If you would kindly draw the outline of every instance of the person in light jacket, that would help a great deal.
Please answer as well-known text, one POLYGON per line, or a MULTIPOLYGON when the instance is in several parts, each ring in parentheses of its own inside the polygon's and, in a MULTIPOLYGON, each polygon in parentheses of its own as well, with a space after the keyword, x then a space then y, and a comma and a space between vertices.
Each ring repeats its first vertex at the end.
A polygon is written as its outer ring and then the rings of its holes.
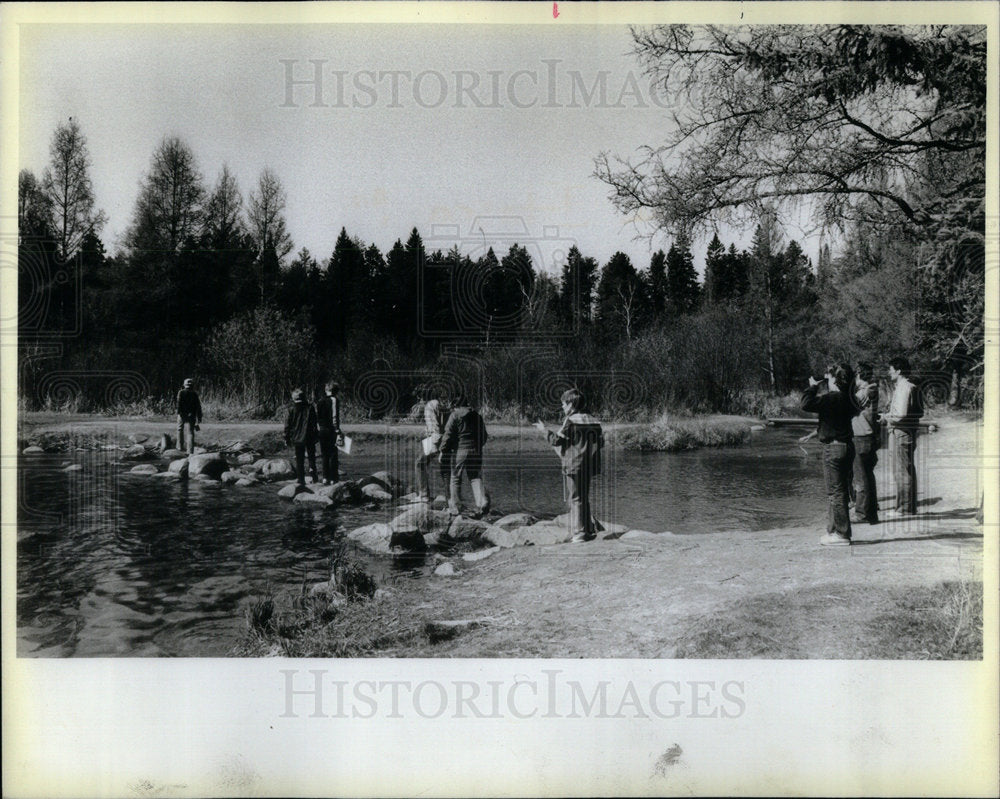
POLYGON ((547 430, 539 420, 535 425, 546 432, 547 438, 560 457, 569 510, 571 541, 577 543, 593 540, 596 536, 596 526, 590 509, 590 487, 592 478, 600 473, 604 440, 601 426, 597 419, 582 411, 583 395, 577 389, 568 389, 561 397, 564 420, 559 430, 547 430))
POLYGON ((901 356, 890 359, 888 370, 889 379, 894 383, 889 409, 886 419, 889 428, 890 446, 893 456, 896 491, 895 507, 887 515, 891 516, 910 515, 917 513, 917 481, 914 459, 919 421, 924 412, 919 388, 907 378, 911 368, 906 358, 901 356))
POLYGON ((878 524, 878 506, 875 470, 878 460, 877 452, 881 444, 881 425, 878 418, 879 390, 871 363, 862 362, 857 365, 855 384, 855 399, 859 412, 852 420, 853 437, 855 449, 853 472, 855 494, 854 523, 878 524))
POLYGON ((429 477, 429 464, 436 456, 439 462, 439 469, 445 493, 449 491, 451 468, 450 456, 441 458, 440 447, 443 435, 445 420, 445 412, 438 391, 428 385, 421 389, 421 397, 424 401, 425 438, 429 439, 430 449, 426 452, 421 441, 421 452, 416 462, 417 492, 421 498, 429 501, 431 497, 429 477))

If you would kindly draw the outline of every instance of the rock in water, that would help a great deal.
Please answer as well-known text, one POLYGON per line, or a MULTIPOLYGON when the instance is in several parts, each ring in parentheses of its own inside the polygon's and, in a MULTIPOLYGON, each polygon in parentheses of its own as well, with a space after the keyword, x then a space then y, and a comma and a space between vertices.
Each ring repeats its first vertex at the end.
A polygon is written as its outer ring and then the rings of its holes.
POLYGON ((528 526, 533 524, 538 520, 529 513, 522 512, 518 512, 503 517, 492 524, 504 530, 514 529, 518 527, 528 526))
POLYGON ((161 437, 157 447, 161 453, 174 449, 174 441, 172 436, 168 434, 163 434, 161 437))
POLYGON ((187 458, 189 453, 176 449, 169 448, 161 451, 161 457, 171 459, 187 458))
POLYGON ((385 490, 376 483, 368 483, 370 484, 363 485, 361 489, 362 494, 366 497, 380 501, 388 501, 392 499, 392 494, 385 490))
POLYGON ((193 454, 197 455, 204 454, 209 454, 206 448, 201 446, 194 446, 193 449, 193 454))
POLYGON ((353 541, 365 549, 376 554, 391 554, 390 542, 392 531, 388 524, 382 523, 376 523, 347 532, 347 538, 353 541))
POLYGON ((238 458, 238 464, 243 465, 249 465, 255 463, 255 455, 252 453, 241 453, 238 458))
POLYGON ((420 504, 403 511, 389 523, 395 533, 418 532, 423 534, 447 532, 451 524, 451 517, 446 511, 435 511, 425 504, 420 504))
POLYGON ((328 507, 334 505, 333 501, 329 498, 316 493, 306 491, 296 494, 293 501, 297 503, 302 503, 311 504, 322 507, 328 507))
POLYGON ((248 487, 252 486, 257 485, 258 481, 247 477, 241 477, 234 485, 238 487, 248 487))
POLYGON ((27 447, 22 450, 22 454, 27 455, 44 454, 44 451, 41 447, 32 445, 27 447))
POLYGON ((289 460, 281 458, 274 459, 266 459, 262 465, 260 471, 261 477, 266 480, 275 480, 288 478, 296 475, 295 469, 289 460))
POLYGON ((139 474, 150 475, 155 474, 159 471, 156 466, 151 464, 141 464, 134 467, 130 470, 131 474, 139 474))
MULTIPOLYGON (((63 471, 66 472, 78 471, 83 470, 83 466, 80 464, 69 464, 63 468, 63 471)), ((155 467, 153 467, 153 468, 155 472, 155 467)))
POLYGON ((152 478, 158 478, 167 481, 178 481, 182 479, 182 477, 179 473, 168 471, 158 472, 149 476, 152 478))
POLYGON ((192 454, 188 459, 189 468, 188 472, 191 477, 205 475, 213 479, 219 479, 224 471, 228 471, 228 465, 223 456, 219 453, 192 454))
POLYGON ((149 437, 147 434, 141 433, 134 433, 129 435, 129 439, 135 444, 142 444, 148 441, 149 437))
POLYGON ((491 526, 489 523, 481 520, 471 519, 459 515, 453 518, 447 532, 448 539, 465 541, 472 540, 478 540, 483 537, 486 532, 491 526))
POLYGON ((457 573, 454 567, 449 561, 441 564, 434 570, 434 574, 438 576, 453 576, 457 573))
POLYGON ((308 492, 308 489, 299 486, 293 482, 286 485, 278 491, 278 496, 283 499, 293 500, 298 493, 303 492, 308 492))
POLYGON ((188 476, 189 470, 189 458, 182 458, 171 462, 168 467, 169 472, 177 474, 182 477, 188 476))
POLYGON ((230 470, 222 473, 220 477, 221 481, 225 484, 234 484, 245 476, 240 472, 230 470))
POLYGON ((126 459, 140 459, 145 457, 147 453, 145 447, 141 444, 136 444, 130 447, 129 447, 123 452, 122 457, 126 459))

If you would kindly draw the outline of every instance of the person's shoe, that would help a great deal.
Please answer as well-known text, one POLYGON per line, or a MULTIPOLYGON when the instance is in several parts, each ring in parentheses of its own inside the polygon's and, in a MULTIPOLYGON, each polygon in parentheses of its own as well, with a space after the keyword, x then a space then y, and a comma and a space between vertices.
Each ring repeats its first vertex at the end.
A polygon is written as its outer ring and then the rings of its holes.
POLYGON ((858 524, 867 523, 870 521, 864 517, 851 514, 850 520, 852 524, 858 524))
POLYGON ((824 546, 850 546, 851 542, 850 538, 834 533, 828 533, 821 537, 819 543, 824 546))
POLYGON ((905 512, 899 509, 893 509, 888 511, 884 511, 883 514, 884 517, 889 520, 893 520, 900 519, 907 515, 905 512))
POLYGON ((596 539, 596 533, 578 533, 571 538, 570 543, 577 543, 588 542, 596 539))
POLYGON ((326 478, 323 481, 323 485, 326 486, 332 485, 331 484, 331 480, 326 478))

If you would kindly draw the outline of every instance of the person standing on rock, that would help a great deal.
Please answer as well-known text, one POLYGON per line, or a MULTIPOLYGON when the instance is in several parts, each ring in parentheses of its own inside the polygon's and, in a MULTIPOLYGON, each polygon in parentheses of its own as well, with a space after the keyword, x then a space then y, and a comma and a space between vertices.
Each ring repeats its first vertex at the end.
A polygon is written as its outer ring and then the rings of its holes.
POLYGON ((177 418, 177 449, 185 450, 185 428, 187 432, 187 450, 189 454, 193 453, 195 445, 195 431, 200 429, 200 424, 202 420, 202 410, 199 397, 194 388, 194 381, 190 377, 183 380, 183 387, 178 393, 176 402, 177 418))
POLYGON ((592 478, 601 472, 601 456, 604 442, 602 427, 596 418, 582 411, 584 395, 576 389, 569 389, 561 395, 562 410, 565 418, 559 430, 547 430, 540 420, 534 425, 546 433, 549 442, 556 450, 561 460, 569 511, 571 542, 576 543, 593 540, 596 536, 595 524, 590 507, 590 486, 592 478))
POLYGON ((343 436, 340 426, 339 399, 339 386, 336 382, 330 381, 324 385, 325 395, 316 403, 316 411, 318 426, 318 437, 323 470, 324 484, 328 485, 339 480, 339 460, 337 446, 343 444, 343 436))
POLYGON ((439 459, 443 465, 450 458, 451 464, 449 487, 449 512, 454 515, 460 515, 462 476, 468 474, 477 508, 474 518, 480 518, 489 511, 490 502, 482 482, 482 452, 488 437, 484 420, 462 391, 455 398, 455 405, 445 425, 441 441, 439 459))
POLYGON ((445 493, 449 490, 451 467, 450 457, 441 457, 440 447, 444 429, 445 415, 439 393, 430 387, 426 386, 421 389, 421 397, 424 401, 425 439, 421 443, 421 452, 416 462, 417 492, 421 499, 431 501, 429 477, 429 462, 437 455, 445 493), (427 441, 426 447, 423 442, 427 441))
POLYGON ((819 540, 823 546, 847 546, 851 545, 852 533, 848 506, 850 485, 855 454, 852 421, 858 410, 854 397, 854 376, 852 368, 845 363, 828 368, 826 375, 828 390, 823 394, 818 394, 821 382, 810 376, 809 386, 803 393, 800 405, 803 411, 818 413, 818 437, 823 446, 823 468, 828 502, 827 533, 819 540))
POLYGON ((862 362, 857 365, 855 384, 855 399, 859 412, 852 420, 853 437, 855 449, 853 472, 855 491, 855 504, 852 522, 878 524, 878 510, 877 491, 874 471, 878 461, 877 453, 881 442, 881 428, 878 418, 879 390, 872 365, 866 362, 862 362))
POLYGON ((888 370, 889 379, 894 383, 889 411, 886 417, 889 429, 890 445, 893 455, 893 467, 896 489, 895 508, 886 515, 891 516, 912 515, 917 512, 917 483, 914 459, 919 421, 923 414, 923 407, 918 387, 907 378, 910 368, 908 360, 901 356, 890 359, 888 370))
POLYGON ((294 447, 296 460, 296 474, 299 487, 305 487, 305 458, 308 454, 310 473, 314 484, 317 480, 315 456, 315 447, 318 436, 317 416, 314 406, 306 401, 304 391, 297 387, 292 393, 292 405, 289 409, 284 428, 284 436, 286 444, 294 447))

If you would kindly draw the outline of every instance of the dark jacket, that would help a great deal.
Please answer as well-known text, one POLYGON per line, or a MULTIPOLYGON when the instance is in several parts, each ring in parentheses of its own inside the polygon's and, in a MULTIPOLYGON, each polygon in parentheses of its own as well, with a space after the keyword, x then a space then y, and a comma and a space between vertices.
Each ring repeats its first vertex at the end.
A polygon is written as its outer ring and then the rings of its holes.
POLYGON ((182 388, 177 395, 177 414, 186 419, 194 417, 197 423, 200 424, 202 420, 202 411, 198 394, 192 389, 182 388))
POLYGON ((604 441, 601 425, 594 417, 584 413, 575 413, 566 417, 559 431, 547 431, 547 439, 558 451, 562 464, 563 473, 569 475, 582 475, 588 478, 601 473, 601 457, 604 441))
POLYGON ((322 433, 329 433, 340 434, 339 398, 326 395, 316 403, 316 411, 319 431, 322 433))
POLYGON ((477 454, 481 453, 488 437, 484 421, 478 412, 467 406, 461 406, 454 409, 450 415, 445 425, 440 448, 441 453, 448 453, 453 452, 477 454))
POLYGON ((808 387, 804 392, 800 403, 802 410, 818 413, 818 437, 821 442, 828 443, 834 441, 849 442, 853 440, 852 418, 860 411, 849 392, 831 391, 817 396, 819 385, 808 387))
POLYGON ((318 432, 316 412, 312 404, 302 401, 293 403, 289 409, 284 429, 284 437, 288 445, 313 443, 317 440, 318 432))

